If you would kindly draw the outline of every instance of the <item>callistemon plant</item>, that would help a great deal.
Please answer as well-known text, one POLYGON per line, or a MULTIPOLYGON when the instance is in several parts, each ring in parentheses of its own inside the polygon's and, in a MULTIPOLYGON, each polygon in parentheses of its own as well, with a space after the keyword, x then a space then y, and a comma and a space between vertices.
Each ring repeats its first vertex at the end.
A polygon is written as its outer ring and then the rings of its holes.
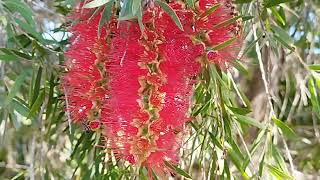
POLYGON ((162 176, 171 171, 167 164, 177 164, 179 160, 179 150, 182 146, 184 133, 186 129, 186 122, 193 120, 187 113, 192 97, 192 88, 202 68, 211 63, 222 69, 227 68, 228 62, 236 58, 237 46, 239 42, 239 34, 240 28, 234 8, 229 0, 198 0, 192 8, 182 1, 173 1, 168 3, 159 1, 144 1, 139 4, 141 16, 135 12, 131 18, 118 18, 118 8, 127 8, 123 3, 109 2, 104 9, 88 9, 79 4, 71 18, 76 22, 70 30, 73 34, 70 47, 66 54, 69 59, 66 63, 67 71, 62 79, 69 118, 75 122, 84 124, 92 130, 101 129, 105 140, 105 147, 112 150, 117 157, 134 165, 146 167, 150 171, 162 176))

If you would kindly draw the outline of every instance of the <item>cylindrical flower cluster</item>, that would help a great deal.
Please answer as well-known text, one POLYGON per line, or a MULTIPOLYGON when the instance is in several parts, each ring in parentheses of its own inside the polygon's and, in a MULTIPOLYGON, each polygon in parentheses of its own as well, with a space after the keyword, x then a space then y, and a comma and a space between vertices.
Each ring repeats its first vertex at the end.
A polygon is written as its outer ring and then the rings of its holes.
POLYGON ((133 20, 119 22, 113 17, 102 29, 98 36, 98 28, 101 15, 97 15, 89 20, 88 10, 77 12, 73 18, 80 21, 70 29, 73 34, 70 47, 66 54, 69 59, 66 63, 67 71, 62 79, 67 105, 67 109, 73 121, 85 123, 92 129, 102 128, 106 143, 106 147, 111 149, 121 158, 133 164, 144 166, 162 176, 170 171, 163 162, 178 163, 178 151, 181 145, 186 121, 190 119, 187 115, 193 84, 197 81, 195 77, 206 63, 211 62, 223 67, 229 61, 235 58, 235 49, 238 39, 238 26, 236 22, 228 23, 234 16, 234 9, 228 0, 199 0, 196 10, 186 9, 185 3, 179 2, 168 3, 170 7, 175 11, 183 26, 183 31, 178 28, 170 16, 164 10, 157 6, 145 10, 143 16, 144 29, 142 33, 138 23, 133 20), (208 9, 218 4, 220 5, 217 10, 212 13, 208 13, 208 9), (226 42, 230 42, 227 47, 221 47, 226 42))

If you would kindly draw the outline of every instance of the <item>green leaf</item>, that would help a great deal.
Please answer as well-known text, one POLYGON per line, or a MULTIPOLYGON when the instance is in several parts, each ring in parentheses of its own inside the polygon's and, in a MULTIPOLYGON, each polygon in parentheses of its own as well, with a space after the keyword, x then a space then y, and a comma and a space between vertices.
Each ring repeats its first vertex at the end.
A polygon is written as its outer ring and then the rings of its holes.
POLYGON ((195 9, 195 4, 194 0, 186 0, 188 7, 193 8, 191 9, 195 9))
POLYGON ((280 120, 274 117, 272 119, 276 126, 280 129, 284 136, 290 139, 297 139, 298 137, 294 131, 288 126, 287 125, 287 124, 280 120))
POLYGON ((229 155, 232 162, 240 172, 243 178, 246 179, 250 179, 249 175, 247 174, 243 168, 242 168, 240 163, 243 161, 234 150, 235 149, 230 148, 232 149, 229 149, 228 154, 229 155))
POLYGON ((273 157, 279 166, 282 170, 287 171, 286 166, 286 164, 283 157, 276 146, 272 143, 271 146, 272 157, 273 157))
POLYGON ((221 5, 220 4, 216 4, 214 5, 208 9, 200 15, 200 18, 204 18, 209 16, 218 9, 221 5))
POLYGON ((137 7, 137 10, 135 14, 137 16, 138 22, 141 32, 141 33, 144 32, 144 25, 142 21, 143 11, 142 13, 143 10, 140 2, 137 7))
POLYGON ((264 164, 265 155, 264 153, 261 161, 259 164, 258 176, 261 178, 262 177, 264 164))
MULTIPOLYGON (((251 143, 250 154, 254 154, 261 143, 262 143, 263 139, 264 141, 263 136, 264 138, 267 132, 267 128, 265 127, 264 129, 260 130, 260 131, 253 142, 251 143)), ((246 160, 244 162, 243 167, 245 168, 249 165, 250 161, 250 159, 248 155, 247 154, 246 160)))
POLYGON ((93 14, 92 12, 89 18, 88 17, 89 22, 92 21, 96 16, 97 18, 97 15, 101 13, 103 11, 104 7, 102 6, 99 7, 94 9, 93 12, 93 14))
POLYGON ((285 47, 288 49, 291 49, 289 50, 294 51, 295 50, 294 46, 289 45, 284 39, 279 37, 280 36, 274 36, 276 40, 280 43, 285 47))
POLYGON ((132 0, 132 14, 135 15, 136 15, 141 8, 140 9, 141 5, 141 0, 132 0))
POLYGON ((234 67, 242 74, 244 75, 248 75, 249 73, 242 63, 240 62, 242 61, 236 60, 232 61, 231 62, 231 63, 233 66, 234 67))
POLYGON ((19 13, 28 23, 32 27, 34 28, 35 27, 35 23, 34 18, 33 20, 34 15, 31 9, 24 3, 19 0, 6 0, 4 3, 5 5, 10 11, 19 13))
POLYGON ((320 117, 320 104, 318 98, 317 92, 314 81, 313 79, 309 79, 308 86, 309 91, 311 95, 311 103, 314 111, 318 117, 319 119, 320 117))
POLYGON ((242 16, 241 20, 242 18, 242 21, 247 21, 254 18, 254 16, 242 16))
POLYGON ((293 41, 292 37, 288 34, 289 33, 280 27, 273 25, 271 25, 271 27, 272 31, 276 34, 275 35, 276 40, 289 49, 293 51, 294 50, 293 45, 294 39, 293 41))
POLYGON ((235 37, 232 38, 221 43, 211 48, 208 49, 211 50, 217 51, 225 48, 231 45, 235 42, 237 38, 235 37))
POLYGON ((52 73, 49 81, 49 91, 47 104, 46 113, 46 119, 48 119, 52 110, 52 108, 54 101, 54 92, 55 84, 54 82, 55 78, 53 74, 52 73))
POLYGON ((33 36, 39 41, 43 44, 45 44, 45 40, 43 39, 42 35, 37 32, 36 32, 35 28, 34 28, 30 25, 29 24, 24 22, 19 19, 15 18, 16 23, 20 26, 19 27, 27 33, 31 34, 33 36))
POLYGON ((113 4, 114 4, 114 0, 110 0, 110 2, 108 2, 105 6, 104 10, 100 19, 98 29, 99 36, 101 35, 101 31, 102 27, 106 24, 104 23, 108 23, 111 17, 113 4))
POLYGON ((45 92, 43 91, 41 91, 40 95, 39 95, 34 103, 30 109, 29 113, 27 117, 27 119, 29 119, 34 116, 35 116, 35 114, 39 111, 40 107, 42 104, 44 100, 45 94, 45 92))
POLYGON ((15 80, 15 82, 13 86, 10 90, 9 93, 5 99, 4 103, 4 107, 5 106, 9 105, 12 101, 14 97, 15 97, 23 83, 29 73, 29 71, 27 70, 23 71, 15 80))
POLYGON ((39 94, 41 82, 42 72, 42 67, 40 66, 38 70, 34 86, 33 87, 33 95, 31 103, 31 105, 35 102, 39 94))
POLYGON ((167 161, 164 161, 165 165, 173 170, 180 175, 186 178, 192 179, 192 177, 186 172, 177 166, 167 161))
POLYGON ((292 2, 292 0, 265 0, 264 3, 264 7, 268 8, 279 5, 279 4, 288 2, 292 2))
POLYGON ((271 10, 273 15, 281 24, 279 25, 285 26, 286 22, 285 21, 279 13, 275 7, 271 7, 271 10))
POLYGON ((251 0, 235 0, 234 3, 237 4, 251 3, 253 1, 251 0))
POLYGON ((200 114, 202 111, 203 113, 203 110, 208 108, 211 103, 211 101, 208 101, 196 111, 192 114, 192 116, 196 116, 200 114))
POLYGON ((11 61, 20 60, 22 57, 22 59, 31 60, 32 58, 31 56, 23 52, 19 51, 15 49, 4 48, 0 48, 0 52, 1 50, 2 54, 0 54, 0 60, 11 61))
POLYGON ((237 114, 234 115, 238 118, 236 118, 240 123, 244 123, 250 125, 252 125, 261 129, 263 129, 265 126, 265 124, 261 123, 254 119, 249 117, 237 114))
POLYGON ((11 104, 12 104, 12 107, 20 114, 25 117, 27 117, 29 110, 29 109, 26 104, 25 104, 21 102, 23 100, 19 101, 16 99, 14 99, 11 104))
POLYGON ((221 150, 223 150, 224 149, 220 142, 218 140, 212 133, 208 131, 209 134, 214 145, 215 145, 221 150))
POLYGON ((233 151, 237 156, 237 157, 241 159, 241 162, 243 162, 244 158, 243 154, 240 149, 239 147, 233 139, 234 138, 230 138, 229 140, 228 138, 228 143, 229 143, 233 151))
POLYGON ((320 71, 320 64, 312 64, 314 65, 310 65, 307 67, 311 70, 318 71, 320 71))
POLYGON ((288 32, 280 27, 279 26, 271 25, 271 28, 273 32, 277 35, 286 39, 287 39, 286 41, 290 44, 292 44, 294 42, 292 38, 288 33, 288 32))
POLYGON ((101 6, 102 6, 110 1, 111 0, 94 0, 84 5, 83 8, 95 8, 101 6))
POLYGON ((253 112, 251 110, 247 108, 243 108, 233 107, 227 106, 233 113, 241 115, 246 115, 250 113, 251 112, 253 112))
POLYGON ((0 60, 9 61, 14 61, 20 59, 15 55, 9 50, 8 50, 5 48, 0 48, 0 52, 1 50, 2 52, 0 55, 0 60))
POLYGON ((260 35, 257 39, 253 41, 248 45, 247 46, 245 50, 244 51, 242 56, 247 54, 249 51, 249 50, 253 48, 256 44, 262 37, 262 35, 260 35))
POLYGON ((223 165, 224 169, 223 174, 226 174, 226 179, 231 179, 231 175, 229 166, 227 161, 224 161, 224 167, 223 165))
POLYGON ((237 16, 232 18, 231 18, 220 23, 214 26, 213 25, 213 29, 217 29, 229 26, 230 25, 235 23, 238 19, 242 18, 242 16, 237 16))
POLYGON ((280 169, 272 165, 267 164, 268 169, 270 173, 278 179, 280 180, 287 179, 293 180, 293 177, 292 177, 286 173, 284 172, 280 169))
POLYGON ((156 0, 155 3, 161 7, 165 12, 169 14, 172 19, 179 28, 179 29, 183 31, 183 27, 181 22, 175 11, 166 3, 161 1, 162 0, 156 0))
POLYGON ((125 2, 121 8, 119 15, 119 16, 118 20, 120 21, 124 20, 128 20, 136 18, 136 17, 132 12, 132 5, 133 1, 131 0, 129 1, 125 1, 125 2))

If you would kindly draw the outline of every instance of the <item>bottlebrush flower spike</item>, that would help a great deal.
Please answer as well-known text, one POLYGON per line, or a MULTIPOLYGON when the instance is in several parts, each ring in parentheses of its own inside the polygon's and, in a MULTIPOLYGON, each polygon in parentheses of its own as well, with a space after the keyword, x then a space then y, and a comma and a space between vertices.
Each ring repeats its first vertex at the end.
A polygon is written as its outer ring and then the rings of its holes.
MULTIPOLYGON (((65 90, 65 96, 67 103, 67 110, 73 121, 77 122, 84 121, 92 122, 96 121, 100 111, 100 106, 105 103, 103 99, 108 96, 107 87, 104 82, 106 74, 104 64, 104 57, 107 53, 108 47, 103 38, 98 38, 97 32, 99 20, 98 16, 90 21, 82 21, 71 28, 71 32, 73 32, 73 36, 70 41, 71 45, 70 49, 65 53, 69 60, 66 63, 66 67, 68 71, 62 79, 62 83, 65 90)), ((87 16, 85 12, 82 18, 87 16)), ((102 36, 105 36, 105 32, 102 36)))
POLYGON ((79 22, 70 29, 73 34, 70 47, 66 54, 69 59, 66 63, 67 71, 63 77, 62 82, 67 104, 67 110, 70 114, 72 120, 76 122, 84 122, 94 129, 101 128, 106 141, 106 147, 111 148, 118 157, 137 165, 146 167, 160 176, 164 176, 171 171, 165 164, 169 162, 174 164, 178 163, 178 151, 181 146, 185 129, 185 123, 188 119, 186 114, 189 106, 195 77, 200 71, 202 65, 212 62, 223 68, 228 62, 235 58, 239 39, 238 34, 239 26, 237 22, 229 21, 236 16, 229 0, 199 0, 197 10, 188 10, 182 2, 169 3, 170 7, 175 11, 182 23, 184 31, 180 30, 175 24, 170 16, 164 10, 157 6, 151 6, 144 12, 142 22, 145 28, 142 34, 137 22, 132 20, 117 22, 114 18, 102 27, 102 35, 98 36, 100 14, 89 20, 88 10, 76 13, 73 19, 80 18, 79 22), (211 13, 206 13, 212 6, 218 6, 217 10, 211 13))

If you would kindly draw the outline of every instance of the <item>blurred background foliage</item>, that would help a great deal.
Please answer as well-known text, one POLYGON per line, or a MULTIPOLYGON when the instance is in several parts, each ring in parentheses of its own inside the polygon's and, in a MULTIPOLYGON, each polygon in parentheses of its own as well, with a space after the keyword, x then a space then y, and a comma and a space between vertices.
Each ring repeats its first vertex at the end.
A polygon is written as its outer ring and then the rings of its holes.
MULTIPOLYGON (((172 178, 217 179, 319 179, 320 169, 320 73, 320 33, 319 29, 320 1, 316 0, 234 0, 243 24, 243 36, 244 42, 238 60, 232 63, 234 67, 221 71, 213 65, 205 68, 198 78, 199 82, 194 88, 194 104, 189 111, 193 120, 189 124, 181 154, 182 158, 178 166, 167 165, 173 169, 172 178)), ((99 132, 86 131, 79 125, 70 124, 65 113, 65 102, 59 84, 59 75, 63 74, 64 52, 68 47, 68 38, 72 35, 67 31, 70 24, 67 17, 76 2, 72 0, 0 0, 0 179, 148 179, 147 171, 144 167, 139 168, 114 158, 112 151, 103 149, 99 132)), ((98 10, 104 10, 107 0, 93 0, 98 10)), ((197 0, 185 0, 191 8, 197 0)), ((122 0, 118 5, 130 4, 131 0, 122 0)))

